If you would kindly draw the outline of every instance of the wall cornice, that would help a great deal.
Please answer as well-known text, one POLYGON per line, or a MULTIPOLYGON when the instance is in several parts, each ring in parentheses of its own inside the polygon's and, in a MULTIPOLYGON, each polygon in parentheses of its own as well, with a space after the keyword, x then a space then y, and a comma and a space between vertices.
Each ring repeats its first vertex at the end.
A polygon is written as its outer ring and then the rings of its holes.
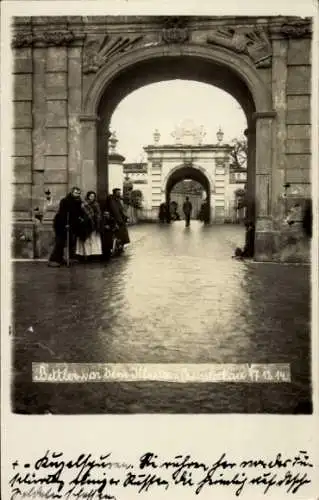
POLYGON ((53 30, 45 31, 41 30, 31 31, 19 31, 14 34, 12 41, 12 48, 19 48, 37 46, 47 47, 54 46, 67 46, 73 44, 82 44, 85 38, 85 34, 81 33, 76 33, 70 30, 66 29, 62 29, 58 30, 53 30))
POLYGON ((137 40, 156 41, 163 44, 186 43, 198 43, 198 39, 202 36, 206 43, 225 47, 235 52, 247 54, 259 68, 270 65, 272 53, 271 39, 280 37, 285 38, 294 38, 311 37, 312 31, 312 18, 280 17, 244 17, 226 16, 217 17, 156 16, 152 17, 134 16, 125 17, 121 16, 104 16, 88 17, 72 16, 68 17, 44 16, 31 18, 23 17, 15 19, 13 24, 14 30, 12 46, 16 48, 38 45, 47 46, 62 46, 77 43, 85 43, 86 62, 84 66, 89 69, 89 58, 93 55, 94 61, 91 66, 92 72, 96 72, 97 60, 101 66, 111 56, 122 50, 127 50, 135 45, 137 40))

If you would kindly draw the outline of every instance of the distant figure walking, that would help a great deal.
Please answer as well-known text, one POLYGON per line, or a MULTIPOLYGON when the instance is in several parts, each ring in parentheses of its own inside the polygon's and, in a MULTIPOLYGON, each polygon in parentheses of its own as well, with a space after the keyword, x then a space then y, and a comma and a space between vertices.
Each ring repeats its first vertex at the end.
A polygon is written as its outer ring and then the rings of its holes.
POLYGON ((86 215, 86 236, 84 240, 79 237, 77 238, 76 249, 76 254, 87 259, 88 258, 96 257, 102 255, 101 229, 102 229, 102 218, 100 208, 95 191, 89 191, 86 196, 85 200, 82 207, 86 215))
POLYGON ((60 201, 59 209, 54 219, 53 225, 55 233, 55 244, 48 263, 49 267, 59 267, 63 264, 67 263, 71 260, 75 260, 75 254, 77 238, 82 236, 85 229, 85 213, 82 206, 81 191, 78 187, 73 187, 70 193, 60 201), (64 259, 64 250, 67 246, 67 260, 64 259))
POLYGON ((185 201, 183 205, 183 210, 185 218, 185 226, 189 228, 190 222, 192 211, 192 204, 189 200, 189 198, 187 195, 185 201))

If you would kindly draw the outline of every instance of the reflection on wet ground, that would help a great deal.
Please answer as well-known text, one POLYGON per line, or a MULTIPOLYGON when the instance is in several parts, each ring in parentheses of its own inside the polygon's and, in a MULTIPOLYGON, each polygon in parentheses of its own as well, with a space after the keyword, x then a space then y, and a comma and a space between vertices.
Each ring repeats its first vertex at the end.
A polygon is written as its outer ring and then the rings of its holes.
POLYGON ((204 227, 194 221, 189 229, 180 221, 169 226, 147 225, 131 228, 132 243, 124 256, 106 264, 90 264, 58 269, 48 268, 44 262, 15 263, 14 292, 14 331, 16 338, 16 375, 14 387, 14 408, 16 412, 31 413, 54 412, 58 413, 143 412, 197 413, 202 412, 247 412, 292 413, 298 404, 302 411, 309 411, 310 391, 310 269, 305 266, 266 264, 238 261, 231 258, 235 247, 243 244, 244 229, 235 225, 204 227), (166 384, 162 382, 81 384, 35 384, 31 382, 31 361, 155 363, 291 363, 293 382, 283 384, 166 384))

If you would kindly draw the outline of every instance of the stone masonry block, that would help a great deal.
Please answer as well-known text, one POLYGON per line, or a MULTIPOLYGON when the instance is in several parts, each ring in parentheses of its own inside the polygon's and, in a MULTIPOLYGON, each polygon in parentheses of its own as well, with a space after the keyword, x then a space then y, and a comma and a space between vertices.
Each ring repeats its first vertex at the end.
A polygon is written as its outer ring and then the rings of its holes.
POLYGON ((287 113, 286 124, 311 124, 311 111, 310 95, 303 96, 287 95, 287 113))
POLYGON ((290 39, 289 41, 287 62, 289 66, 296 65, 306 65, 311 64, 311 39, 300 39, 290 39))
POLYGON ((46 130, 46 154, 50 156, 55 155, 67 155, 67 129, 61 128, 50 128, 46 130))
POLYGON ((32 99, 32 74, 18 74, 14 76, 14 85, 13 98, 14 100, 27 101, 31 101, 32 99))
POLYGON ((287 128, 287 139, 310 139, 311 135, 311 129, 310 125, 299 125, 295 124, 297 125, 288 125, 287 128))
POLYGON ((14 128, 32 128, 32 114, 31 101, 16 101, 13 103, 14 109, 14 128))
POLYGON ((67 156, 46 156, 45 159, 45 170, 63 170, 67 171, 67 156))
POLYGON ((287 90, 287 94, 311 94, 311 66, 292 66, 288 67, 287 90))
POLYGON ((47 72, 66 72, 67 70, 67 48, 65 47, 49 47, 47 53, 47 72))
POLYGON ((15 74, 32 73, 33 69, 32 64, 32 49, 30 48, 19 48, 17 49, 13 49, 13 59, 14 63, 13 72, 15 74))
POLYGON ((46 73, 46 94, 47 100, 60 100, 67 99, 67 73, 46 73))
POLYGON ((301 110, 310 109, 311 106, 310 97, 309 95, 289 95, 287 98, 287 109, 290 110, 301 110))
POLYGON ((16 129, 14 132, 14 156, 31 156, 32 154, 32 146, 31 129, 16 129))
POLYGON ((287 139, 286 144, 286 151, 288 154, 299 153, 299 154, 304 153, 310 153, 311 151, 311 143, 309 139, 287 139))
POLYGON ((16 184, 28 184, 32 183, 32 157, 13 157, 13 182, 16 184))
POLYGON ((310 169, 311 167, 311 155, 309 154, 289 154, 291 155, 287 155, 287 162, 286 160, 287 169, 310 169))
POLYGON ((299 184, 304 183, 309 183, 310 181, 310 169, 287 169, 286 175, 286 179, 288 181, 286 182, 299 184))
POLYGON ((47 101, 47 105, 46 126, 49 127, 67 127, 67 101, 63 100, 55 100, 51 101, 47 101))
POLYGON ((54 184, 65 184, 67 181, 67 171, 65 170, 49 169, 51 170, 46 170, 44 174, 44 181, 45 183, 54 184))
POLYGON ((13 210, 16 211, 23 211, 28 210, 28 212, 31 208, 31 184, 14 184, 14 195, 13 210))
POLYGON ((68 94, 69 111, 72 113, 77 113, 81 111, 82 93, 82 89, 80 84, 79 86, 79 81, 81 81, 82 70, 81 67, 82 60, 81 59, 81 48, 77 47, 70 47, 68 53, 68 86, 69 96, 68 94))
POLYGON ((287 114, 286 123, 289 124, 310 124, 311 122, 311 113, 310 109, 301 110, 295 109, 297 110, 287 110, 287 114))

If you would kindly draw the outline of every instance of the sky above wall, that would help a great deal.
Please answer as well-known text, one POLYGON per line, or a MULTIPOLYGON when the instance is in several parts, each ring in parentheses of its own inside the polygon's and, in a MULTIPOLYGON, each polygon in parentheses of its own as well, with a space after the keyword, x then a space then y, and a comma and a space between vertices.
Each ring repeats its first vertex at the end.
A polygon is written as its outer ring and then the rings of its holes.
POLYGON ((247 124, 245 115, 239 104, 230 94, 210 85, 192 81, 175 80, 148 85, 133 92, 120 102, 113 115, 110 126, 111 131, 115 131, 118 140, 117 151, 125 157, 127 162, 141 161, 145 155, 143 149, 144 145, 154 144, 153 136, 155 129, 159 130, 161 136, 159 144, 175 144, 175 139, 171 135, 175 128, 184 122, 192 122, 197 127, 203 126, 206 133, 203 143, 217 143, 216 134, 220 126, 224 132, 224 142, 228 142, 235 138, 242 137, 247 124))

